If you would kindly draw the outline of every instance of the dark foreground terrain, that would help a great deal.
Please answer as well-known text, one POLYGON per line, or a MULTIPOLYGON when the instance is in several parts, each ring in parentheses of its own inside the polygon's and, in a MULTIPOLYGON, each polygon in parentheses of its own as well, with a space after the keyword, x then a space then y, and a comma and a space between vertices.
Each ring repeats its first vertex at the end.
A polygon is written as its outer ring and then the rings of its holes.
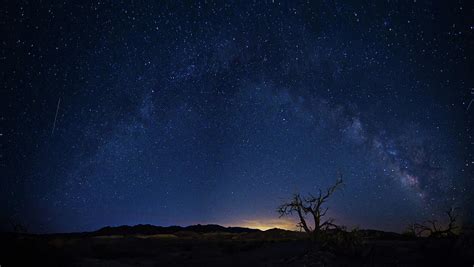
POLYGON ((199 226, 187 227, 163 227, 145 226, 105 228, 95 232, 85 233, 43 235, 34 235, 5 233, 1 235, 0 265, 4 267, 11 266, 473 266, 474 262, 473 237, 466 234, 453 238, 412 238, 401 235, 376 231, 359 231, 360 240, 352 246, 347 246, 343 243, 336 246, 322 248, 309 242, 303 233, 274 229, 266 231, 242 228, 226 228, 214 225, 206 226, 199 226))

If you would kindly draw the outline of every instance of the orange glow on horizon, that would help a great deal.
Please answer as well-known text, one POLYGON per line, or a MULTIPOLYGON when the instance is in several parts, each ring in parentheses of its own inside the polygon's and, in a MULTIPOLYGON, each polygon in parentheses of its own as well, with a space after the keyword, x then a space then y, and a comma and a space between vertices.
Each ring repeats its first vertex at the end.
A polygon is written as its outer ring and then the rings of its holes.
POLYGON ((229 226, 236 226, 256 229, 263 230, 268 230, 274 228, 278 228, 288 230, 294 230, 292 231, 298 230, 296 226, 296 222, 294 220, 287 218, 263 218, 259 219, 245 219, 226 225, 229 226))

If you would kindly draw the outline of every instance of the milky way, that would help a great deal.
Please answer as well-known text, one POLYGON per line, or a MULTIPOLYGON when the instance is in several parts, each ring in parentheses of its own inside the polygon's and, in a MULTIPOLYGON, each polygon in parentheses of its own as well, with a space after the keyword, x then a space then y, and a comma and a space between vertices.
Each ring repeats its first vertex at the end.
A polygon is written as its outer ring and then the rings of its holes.
POLYGON ((471 72, 473 26, 467 23, 472 11, 466 3, 449 4, 378 2, 363 4, 325 1, 301 4, 262 1, 221 5, 197 1, 192 4, 146 4, 124 5, 98 2, 90 5, 68 4, 11 3, 5 7, 1 18, 7 38, 2 42, 2 84, 7 97, 2 98, 4 128, 1 133, 3 173, 1 183, 2 221, 20 221, 37 232, 94 230, 105 225, 149 223, 160 225, 206 223, 230 225, 288 225, 287 221, 278 222, 276 207, 294 192, 309 193, 328 186, 342 173, 347 186, 329 202, 331 216, 344 225, 400 231, 413 222, 440 216, 445 208, 461 206, 464 222, 472 219, 472 109, 468 108, 473 80, 471 72))

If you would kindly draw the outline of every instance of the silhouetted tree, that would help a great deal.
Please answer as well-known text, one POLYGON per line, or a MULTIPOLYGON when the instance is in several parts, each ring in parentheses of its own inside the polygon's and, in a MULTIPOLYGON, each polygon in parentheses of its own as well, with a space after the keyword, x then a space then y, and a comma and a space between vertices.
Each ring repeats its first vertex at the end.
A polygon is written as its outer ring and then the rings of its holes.
POLYGON ((294 194, 290 201, 285 203, 278 207, 278 210, 280 217, 290 215, 297 214, 299 221, 297 225, 312 237, 317 238, 321 231, 331 228, 339 229, 339 227, 334 224, 334 218, 323 219, 328 211, 328 207, 324 208, 323 205, 336 190, 343 186, 342 177, 337 180, 335 184, 328 188, 324 193, 320 189, 317 197, 310 194, 306 197, 301 197, 300 194, 294 194), (306 215, 310 215, 313 220, 313 226, 309 225, 306 220, 306 215))
POLYGON ((446 227, 442 227, 437 220, 428 220, 422 224, 416 223, 413 225, 413 229, 414 233, 418 236, 422 236, 426 234, 431 237, 451 236, 455 235, 454 231, 459 228, 455 225, 457 217, 455 213, 456 208, 451 208, 450 210, 446 211, 446 213, 449 219, 449 223, 446 227))

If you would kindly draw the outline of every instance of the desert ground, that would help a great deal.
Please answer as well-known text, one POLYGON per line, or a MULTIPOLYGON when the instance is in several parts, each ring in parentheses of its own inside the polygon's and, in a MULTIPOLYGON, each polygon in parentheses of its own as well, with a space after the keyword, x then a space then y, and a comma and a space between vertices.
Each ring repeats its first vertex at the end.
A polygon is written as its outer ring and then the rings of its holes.
POLYGON ((11 233, 2 233, 1 238, 0 266, 167 266, 472 266, 474 253, 472 236, 467 235, 451 238, 415 238, 397 234, 378 231, 360 231, 361 237, 356 246, 348 246, 341 244, 336 247, 322 247, 311 242, 304 233, 275 229, 261 231, 253 229, 237 228, 232 229, 215 226, 206 228, 185 228, 171 229, 165 228, 155 231, 146 227, 115 228, 105 228, 96 232, 84 233, 38 235, 11 233))

